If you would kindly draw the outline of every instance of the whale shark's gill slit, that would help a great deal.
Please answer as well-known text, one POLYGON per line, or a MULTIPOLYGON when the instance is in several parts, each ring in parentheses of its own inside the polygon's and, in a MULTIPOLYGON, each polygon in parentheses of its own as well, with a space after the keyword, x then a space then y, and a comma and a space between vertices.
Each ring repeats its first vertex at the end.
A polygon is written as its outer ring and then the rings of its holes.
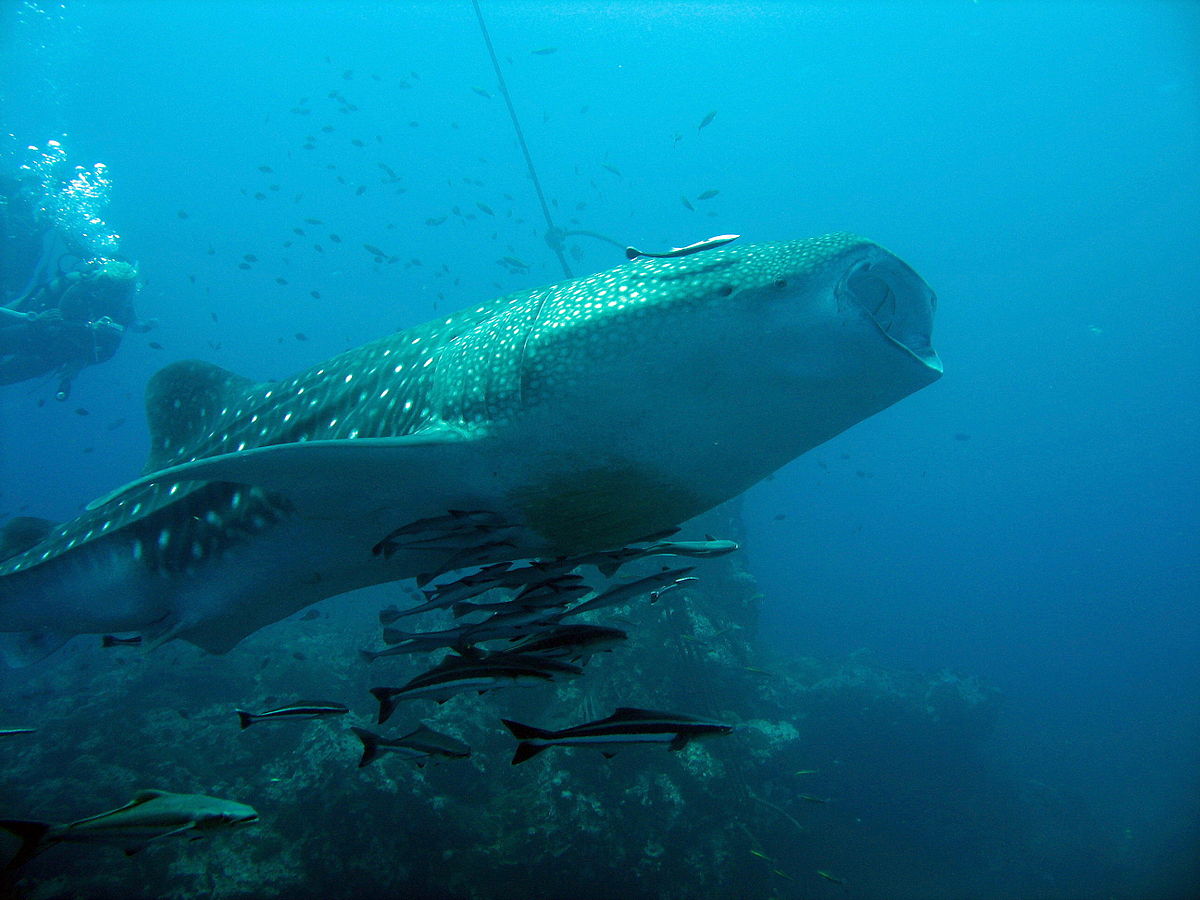
POLYGON ((517 372, 518 376, 518 402, 521 409, 526 408, 526 390, 528 378, 528 371, 526 365, 526 355, 529 341, 537 328, 542 316, 545 305, 549 297, 550 291, 544 290, 539 300, 534 315, 526 330, 521 346, 518 362, 517 372))

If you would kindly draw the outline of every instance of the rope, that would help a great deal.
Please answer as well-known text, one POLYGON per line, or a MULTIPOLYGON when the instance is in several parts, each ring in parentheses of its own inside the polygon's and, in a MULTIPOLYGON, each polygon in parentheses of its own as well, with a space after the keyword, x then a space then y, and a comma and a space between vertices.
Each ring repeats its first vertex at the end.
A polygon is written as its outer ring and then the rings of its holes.
POLYGON ((484 40, 493 65, 501 94, 506 104, 509 114, 544 216, 547 224, 546 241, 557 257, 567 278, 573 277, 562 248, 562 241, 565 234, 555 225, 521 127, 481 10, 479 0, 472 0, 484 40))

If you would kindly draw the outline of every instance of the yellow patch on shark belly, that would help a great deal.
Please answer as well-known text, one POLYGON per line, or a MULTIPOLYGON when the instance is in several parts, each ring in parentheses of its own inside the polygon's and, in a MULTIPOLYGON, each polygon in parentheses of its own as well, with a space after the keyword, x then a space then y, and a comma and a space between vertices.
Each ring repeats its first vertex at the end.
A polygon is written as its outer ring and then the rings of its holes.
POLYGON ((600 466, 571 472, 513 492, 512 500, 523 512, 529 526, 547 539, 555 552, 564 555, 617 547, 675 525, 701 512, 711 504, 683 486, 665 480, 661 474, 632 466, 620 467, 600 466))

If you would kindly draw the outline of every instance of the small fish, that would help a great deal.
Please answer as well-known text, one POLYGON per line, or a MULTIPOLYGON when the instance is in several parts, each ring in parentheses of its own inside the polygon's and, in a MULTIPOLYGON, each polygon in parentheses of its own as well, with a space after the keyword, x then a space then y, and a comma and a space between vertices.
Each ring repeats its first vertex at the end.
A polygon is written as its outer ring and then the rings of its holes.
POLYGON ((417 767, 423 767, 425 760, 431 757, 441 757, 455 759, 466 758, 471 755, 470 747, 459 740, 422 725, 413 731, 399 738, 388 739, 366 729, 352 726, 353 731, 363 744, 363 752, 357 767, 362 768, 375 760, 384 752, 391 752, 416 761, 417 767))
POLYGON ((310 291, 310 296, 314 299, 320 300, 321 296, 320 292, 315 290, 310 291))
POLYGON ((822 878, 835 884, 843 885, 847 882, 844 879, 837 877, 825 870, 817 870, 816 874, 822 878))
POLYGON ((726 234, 720 235, 682 247, 678 247, 663 253, 657 253, 641 251, 631 246, 626 248, 626 255, 629 260, 634 260, 640 257, 665 258, 671 258, 680 257, 722 246, 736 239, 741 235, 726 234))
POLYGON ((831 801, 827 798, 821 798, 807 794, 799 794, 797 798, 807 802, 819 804, 826 804, 831 801))
POLYGON ((186 219, 190 216, 186 211, 180 210, 177 213, 178 218, 182 219, 186 219))
POLYGON ((360 139, 351 139, 352 146, 353 145, 361 148, 366 146, 365 142, 360 139))
POLYGON ((584 672, 581 668, 558 660, 522 654, 494 654, 485 659, 477 660, 459 656, 448 656, 438 665, 412 679, 399 688, 377 687, 370 691, 380 703, 378 722, 383 723, 393 714, 398 700, 426 697, 441 703, 456 694, 468 691, 484 692, 507 686, 530 686, 549 683, 559 676, 579 676, 584 672))
POLYGON ((772 868, 772 873, 778 876, 790 881, 794 881, 795 879, 787 873, 778 868, 772 868))
POLYGON ((690 583, 699 581, 700 579, 694 576, 690 576, 677 579, 661 588, 651 591, 649 595, 649 602, 652 604, 657 603, 666 593, 683 587, 690 583))
POLYGON ((744 671, 767 676, 773 676, 773 673, 765 669, 753 666, 742 666, 744 671))
POLYGON ((620 629, 601 626, 577 625, 557 625, 547 631, 533 634, 510 645, 507 652, 520 653, 525 652, 553 658, 564 658, 572 662, 584 657, 589 657, 596 652, 609 651, 620 642, 627 639, 627 633, 620 629))
POLYGON ((661 589, 694 570, 693 566, 665 570, 627 583, 614 586, 579 604, 568 611, 565 615, 570 616, 580 613, 627 603, 644 594, 648 594, 661 589))
POLYGON ((447 218, 446 216, 440 216, 442 217, 428 218, 424 221, 427 226, 436 226, 441 224, 445 222, 447 218))
POLYGON ((381 249, 371 244, 364 243, 362 246, 366 250, 373 256, 381 258, 385 258, 389 255, 381 249))
POLYGON ((492 94, 485 89, 477 86, 472 86, 471 90, 480 96, 486 99, 492 99, 492 94))
POLYGON ((59 824, 29 820, 0 820, 0 827, 19 837, 23 844, 5 868, 9 874, 49 847, 65 842, 118 844, 128 855, 132 855, 152 841, 171 836, 201 837, 218 830, 226 830, 258 821, 258 814, 252 807, 232 801, 203 795, 176 794, 158 790, 145 790, 137 793, 130 802, 118 808, 69 823, 59 824))
POLYGON ((75 414, 81 416, 86 416, 90 415, 90 411, 83 407, 79 407, 74 410, 75 414))
POLYGON ((713 122, 718 112, 714 110, 706 114, 697 127, 697 131, 701 130, 713 122))
POLYGON ((296 332, 294 336, 296 340, 301 341, 307 341, 308 337, 305 333, 301 332, 296 332))
POLYGON ((365 185, 360 185, 355 192, 355 196, 361 196, 365 193, 367 189, 365 185))
POLYGON ((118 429, 126 423, 126 418, 119 418, 107 424, 107 430, 112 431, 118 429))
POLYGON ((546 47, 533 50, 530 52, 535 55, 549 55, 557 52, 557 47, 546 47))
POLYGON ((341 243, 342 241, 341 237, 336 234, 329 234, 329 240, 334 243, 341 243))
POLYGON ((461 650, 480 642, 503 639, 514 639, 527 636, 534 629, 526 624, 500 624, 490 621, 464 625, 454 628, 431 632, 405 632, 393 627, 384 628, 382 638, 389 648, 380 652, 360 651, 360 656, 370 663, 379 657, 431 651, 446 648, 461 650))
POLYGON ((494 210, 489 206, 481 202, 477 202, 476 205, 478 209, 483 212, 487 215, 491 216, 495 216, 494 210))
POLYGON ((713 198, 721 192, 716 189, 708 189, 697 196, 697 200, 708 200, 713 198))
POLYGON ((683 206, 694 213, 695 209, 686 196, 681 195, 680 199, 683 206))
POLYGON ((819 770, 809 769, 803 769, 795 771, 793 776, 802 776, 807 775, 818 774, 819 770))
POLYGON ((38 730, 34 728, 28 728, 16 727, 14 728, 0 728, 0 737, 35 733, 38 730))
POLYGON ((288 283, 287 279, 280 277, 276 277, 275 282, 280 285, 283 286, 287 285, 288 283))
POLYGON ((752 848, 749 852, 754 856, 769 862, 773 862, 773 859, 763 852, 752 848))
POLYGON ((268 174, 273 173, 272 167, 265 165, 259 165, 258 169, 261 173, 268 174))
POLYGON ((385 535, 372 549, 373 555, 389 557, 401 546, 426 544, 430 541, 463 536, 474 536, 506 527, 503 518, 496 513, 485 510, 449 510, 446 514, 419 519, 399 527, 385 535), (429 535, 421 539, 419 535, 429 535))
POLYGON ((315 226, 324 224, 322 220, 314 218, 306 218, 304 220, 306 224, 315 226))
MULTIPOLYGON (((593 745, 603 747, 618 746, 633 743, 666 743, 671 751, 682 750, 691 740, 712 736, 732 734, 733 729, 731 725, 674 713, 620 706, 612 715, 603 719, 556 731, 541 729, 506 719, 501 720, 512 735, 520 741, 510 764, 516 765, 529 759, 551 746, 582 746, 593 745)), ((611 755, 611 751, 604 751, 606 755, 611 755)))
POLYGON ((245 729, 257 721, 277 719, 313 719, 328 716, 348 714, 348 707, 339 703, 320 701, 312 702, 302 702, 276 708, 259 713, 254 713, 239 709, 235 710, 239 718, 241 728, 245 729))
POLYGON ((102 648, 109 648, 119 646, 136 646, 142 643, 142 636, 136 635, 129 637, 121 637, 109 634, 102 636, 102 648))
POLYGON ((621 171, 616 167, 610 164, 602 163, 601 166, 603 168, 615 175, 619 177, 623 177, 621 171))

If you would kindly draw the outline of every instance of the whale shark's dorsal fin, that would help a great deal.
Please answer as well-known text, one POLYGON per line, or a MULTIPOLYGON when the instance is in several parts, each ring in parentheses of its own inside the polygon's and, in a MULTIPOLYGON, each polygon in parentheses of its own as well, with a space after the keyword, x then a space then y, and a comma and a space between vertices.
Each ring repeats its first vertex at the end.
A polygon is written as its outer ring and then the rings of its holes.
POLYGON ((237 398, 244 395, 255 382, 213 364, 194 359, 175 362, 162 369, 151 378, 146 390, 146 408, 151 437, 151 446, 145 472, 151 472, 168 467, 192 455, 192 448, 207 436, 219 412, 237 398))

